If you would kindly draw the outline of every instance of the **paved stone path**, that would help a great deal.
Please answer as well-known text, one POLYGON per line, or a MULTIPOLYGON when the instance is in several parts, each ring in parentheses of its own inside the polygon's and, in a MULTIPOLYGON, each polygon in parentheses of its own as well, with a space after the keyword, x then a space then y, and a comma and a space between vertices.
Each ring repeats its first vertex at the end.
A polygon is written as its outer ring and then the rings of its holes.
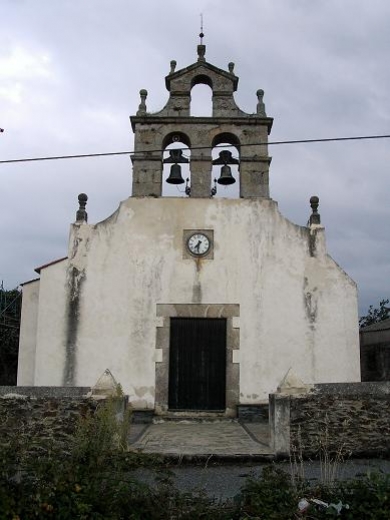
POLYGON ((183 457, 188 456, 196 456, 203 457, 212 455, 226 457, 271 455, 272 451, 269 446, 268 425, 250 424, 243 425, 234 421, 208 422, 174 421, 157 423, 150 425, 143 431, 138 439, 134 441, 134 430, 130 443, 130 450, 137 450, 147 453, 157 453, 162 455, 183 457))

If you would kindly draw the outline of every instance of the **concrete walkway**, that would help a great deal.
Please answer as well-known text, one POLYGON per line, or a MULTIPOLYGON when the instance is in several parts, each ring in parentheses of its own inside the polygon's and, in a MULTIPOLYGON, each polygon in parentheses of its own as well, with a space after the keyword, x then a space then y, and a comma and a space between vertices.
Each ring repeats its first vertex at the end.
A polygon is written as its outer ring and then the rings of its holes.
MULTIPOLYGON (((178 490, 185 493, 197 492, 203 492, 211 498, 222 500, 231 499, 237 495, 249 477, 260 478, 264 468, 269 466, 270 462, 252 461, 244 464, 240 462, 229 464, 213 464, 212 459, 202 464, 174 464, 169 467, 171 473, 173 486, 178 490)), ((355 460, 348 460, 338 465, 335 477, 339 480, 346 480, 363 477, 368 474, 379 471, 390 475, 390 461, 374 459, 357 459, 355 460)), ((321 463, 317 461, 305 461, 299 473, 303 478, 314 485, 322 481, 321 472, 321 463)), ((147 484, 152 485, 157 482, 155 473, 147 468, 140 468, 135 473, 136 477, 147 484)), ((287 473, 294 474, 294 470, 288 462, 276 462, 276 467, 287 473)))
POLYGON ((194 421, 166 421, 145 426, 139 425, 132 425, 129 441, 131 451, 140 451, 146 453, 152 453, 179 458, 192 457, 204 458, 212 456, 227 458, 245 457, 252 458, 264 457, 265 458, 272 457, 272 451, 269 445, 269 430, 268 425, 253 423, 243 424, 233 421, 198 422, 194 421))

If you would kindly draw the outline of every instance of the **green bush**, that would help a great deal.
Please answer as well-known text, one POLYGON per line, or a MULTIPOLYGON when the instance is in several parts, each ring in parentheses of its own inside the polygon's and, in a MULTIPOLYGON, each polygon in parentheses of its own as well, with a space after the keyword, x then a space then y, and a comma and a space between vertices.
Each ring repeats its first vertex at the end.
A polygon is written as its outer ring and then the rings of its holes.
POLYGON ((390 516, 390 475, 379 472, 374 472, 369 474, 361 480, 357 479, 347 483, 340 484, 339 493, 342 501, 349 505, 349 510, 346 511, 343 518, 354 520, 357 518, 361 518, 365 520, 389 520, 390 516))
POLYGON ((275 466, 269 466, 263 469, 261 477, 256 479, 252 478, 248 479, 243 488, 241 494, 241 505, 243 513, 249 515, 249 518, 257 518, 273 520, 286 520, 290 518, 295 518, 294 514, 296 511, 299 498, 299 491, 292 482, 290 475, 279 469, 275 466))
POLYGON ((311 520, 333 518, 352 520, 390 520, 390 475, 379 473, 372 473, 361 479, 355 479, 345 482, 334 482, 330 485, 321 484, 314 487, 302 481, 297 483, 286 473, 274 466, 264 468, 262 476, 256 479, 250 478, 243 488, 239 499, 241 514, 240 519, 249 518, 261 520, 290 520, 304 517, 311 520), (302 497, 306 499, 309 505, 307 510, 303 513, 298 512, 298 504, 302 497), (328 504, 329 507, 316 503, 316 499, 328 504))

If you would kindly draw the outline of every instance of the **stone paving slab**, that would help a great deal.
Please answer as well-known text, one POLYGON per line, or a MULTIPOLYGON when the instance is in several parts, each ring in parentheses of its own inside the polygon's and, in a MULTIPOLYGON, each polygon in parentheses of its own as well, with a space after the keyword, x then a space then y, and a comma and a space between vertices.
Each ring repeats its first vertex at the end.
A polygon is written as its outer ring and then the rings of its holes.
POLYGON ((152 424, 141 434, 140 438, 130 445, 130 451, 136 450, 146 453, 154 453, 169 456, 208 456, 212 455, 229 457, 271 455, 272 451, 266 442, 262 443, 266 438, 256 436, 256 432, 252 432, 237 422, 214 422, 204 423, 185 421, 181 422, 163 422, 156 424, 152 424))
POLYGON ((258 442, 267 446, 270 446, 271 438, 269 425, 260 423, 243 423, 242 425, 245 430, 258 442))

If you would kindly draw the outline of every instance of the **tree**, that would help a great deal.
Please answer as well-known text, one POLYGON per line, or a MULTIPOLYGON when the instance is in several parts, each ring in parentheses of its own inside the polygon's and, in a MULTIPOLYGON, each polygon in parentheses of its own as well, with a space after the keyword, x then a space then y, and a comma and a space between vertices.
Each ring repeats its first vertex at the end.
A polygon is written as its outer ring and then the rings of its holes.
POLYGON ((16 385, 20 323, 21 305, 21 293, 18 289, 10 290, 5 290, 1 282, 0 289, 0 385, 16 385))
POLYGON ((367 315, 360 317, 359 324, 360 328, 382 321, 390 317, 390 307, 386 305, 390 304, 389 303, 389 299, 384 299, 380 301, 378 308, 374 308, 373 305, 370 305, 368 310, 367 315))

